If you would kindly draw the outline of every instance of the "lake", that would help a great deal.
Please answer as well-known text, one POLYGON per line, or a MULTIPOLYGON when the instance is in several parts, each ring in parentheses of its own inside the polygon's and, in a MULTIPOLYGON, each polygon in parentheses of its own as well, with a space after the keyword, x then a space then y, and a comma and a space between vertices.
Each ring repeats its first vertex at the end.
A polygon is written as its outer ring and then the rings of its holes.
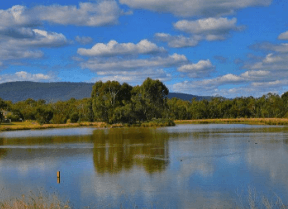
POLYGON ((63 200, 69 200, 74 208, 96 207, 105 208, 233 208, 249 208, 249 195, 255 198, 255 203, 261 205, 264 197, 273 204, 279 197, 284 204, 288 205, 288 127, 282 126, 272 126, 233 124, 192 124, 161 128, 114 128, 110 129, 76 128, 4 132, 0 133, 0 200, 40 191, 55 193, 63 200), (60 185, 57 181, 56 172, 61 171, 60 185))

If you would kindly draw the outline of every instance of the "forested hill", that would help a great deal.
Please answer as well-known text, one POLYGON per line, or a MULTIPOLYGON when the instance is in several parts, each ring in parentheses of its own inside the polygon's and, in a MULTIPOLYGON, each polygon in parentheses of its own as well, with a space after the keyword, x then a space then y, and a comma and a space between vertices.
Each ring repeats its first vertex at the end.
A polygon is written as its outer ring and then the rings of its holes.
MULTIPOLYGON (((59 100, 65 101, 71 98, 80 99, 90 97, 92 89, 93 83, 83 83, 61 82, 44 83, 24 81, 18 82, 11 82, 0 84, 0 98, 14 102, 25 100, 29 98, 36 100, 43 99, 49 102, 55 102, 59 100)), ((197 100, 206 99, 210 101, 211 97, 204 97, 187 94, 179 93, 169 93, 168 98, 176 97, 183 100, 187 100, 191 101, 194 97, 197 100)))

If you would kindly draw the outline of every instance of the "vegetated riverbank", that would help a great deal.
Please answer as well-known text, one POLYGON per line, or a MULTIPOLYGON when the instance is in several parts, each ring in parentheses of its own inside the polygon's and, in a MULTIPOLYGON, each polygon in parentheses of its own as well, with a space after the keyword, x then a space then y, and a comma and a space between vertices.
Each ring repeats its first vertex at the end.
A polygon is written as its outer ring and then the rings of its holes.
POLYGON ((242 124, 259 125, 288 125, 288 119, 286 118, 237 118, 235 119, 205 119, 185 120, 175 120, 175 124, 218 124, 233 124, 238 123, 242 124))
POLYGON ((115 124, 110 124, 103 122, 81 122, 77 123, 55 124, 42 124, 42 125, 35 121, 16 122, 8 123, 4 123, 0 124, 0 132, 5 131, 27 130, 49 129, 54 128, 66 128, 87 127, 104 128, 108 128, 129 127, 158 127, 171 126, 175 126, 175 125, 174 121, 167 119, 157 119, 147 122, 140 123, 134 124, 125 124, 121 123, 115 124))

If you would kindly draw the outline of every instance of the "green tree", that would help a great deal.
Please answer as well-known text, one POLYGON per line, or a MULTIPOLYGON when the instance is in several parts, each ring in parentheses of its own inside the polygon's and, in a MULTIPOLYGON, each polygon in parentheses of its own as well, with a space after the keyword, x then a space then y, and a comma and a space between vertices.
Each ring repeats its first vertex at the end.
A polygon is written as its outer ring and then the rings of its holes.
POLYGON ((50 121, 53 117, 53 112, 50 108, 46 107, 47 108, 43 107, 38 107, 36 110, 36 119, 39 124, 46 124, 50 122, 50 121))
POLYGON ((167 96, 169 92, 168 88, 160 81, 158 80, 154 80, 150 78, 147 78, 142 84, 139 88, 139 86, 134 87, 133 91, 132 92, 132 101, 135 105, 137 113, 138 112, 143 112, 143 120, 150 120, 153 118, 161 118, 163 113, 167 107, 167 96))
POLYGON ((130 102, 131 98, 131 93, 132 87, 126 83, 125 83, 121 85, 119 82, 115 81, 108 81, 104 83, 101 81, 99 81, 94 84, 93 89, 91 94, 92 98, 92 107, 94 116, 96 120, 111 123, 118 122, 116 121, 120 118, 116 117, 115 116, 115 110, 119 111, 119 108, 124 106, 130 102))

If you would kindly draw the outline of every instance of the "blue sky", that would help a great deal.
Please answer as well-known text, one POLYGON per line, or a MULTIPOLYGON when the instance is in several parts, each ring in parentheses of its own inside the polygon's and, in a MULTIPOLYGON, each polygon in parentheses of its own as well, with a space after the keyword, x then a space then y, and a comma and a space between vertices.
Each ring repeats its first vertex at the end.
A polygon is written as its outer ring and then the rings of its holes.
POLYGON ((257 97, 270 92, 280 94, 288 90, 288 2, 279 0, 131 0, 75 1, 56 0, 34 1, 11 0, 0 2, 0 83, 15 81, 58 82, 90 82, 116 80, 134 85, 140 84, 148 77, 159 79, 165 83, 171 92, 179 92, 197 95, 219 95, 232 98, 242 96, 252 96, 257 97))

